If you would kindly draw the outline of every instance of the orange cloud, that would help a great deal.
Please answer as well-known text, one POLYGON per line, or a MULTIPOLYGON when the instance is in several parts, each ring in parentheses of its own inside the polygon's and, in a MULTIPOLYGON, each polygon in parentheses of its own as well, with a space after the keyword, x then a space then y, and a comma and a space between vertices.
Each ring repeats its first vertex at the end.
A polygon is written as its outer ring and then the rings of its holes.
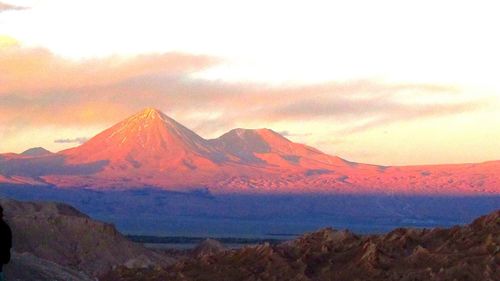
POLYGON ((80 61, 67 60, 57 56, 45 49, 24 48, 14 45, 0 49, 0 69, 1 75, 0 95, 3 95, 20 92, 25 95, 38 95, 53 91, 85 89, 110 85, 133 78, 155 74, 170 75, 183 75, 212 65, 216 62, 215 58, 204 56, 196 56, 178 53, 157 54, 128 57, 113 57, 80 61))
POLYGON ((263 126, 269 122, 315 120, 334 118, 348 125, 361 117, 371 119, 366 124, 352 124, 352 132, 390 122, 426 117, 452 114, 477 110, 485 101, 463 101, 448 103, 429 101, 417 104, 407 102, 402 98, 409 93, 414 97, 440 95, 458 95, 460 90, 449 86, 426 84, 388 84, 367 80, 339 83, 332 82, 313 85, 289 87, 247 83, 226 83, 218 81, 209 81, 191 78, 190 74, 217 64, 219 60, 212 57, 177 53, 153 54, 130 57, 114 57, 77 61, 65 59, 41 48, 23 48, 15 43, 0 48, 0 122, 5 126, 52 125, 69 126, 104 124, 111 124, 144 107, 153 106, 164 110, 202 134, 231 128, 249 122, 260 122, 263 126))
POLYGON ((9 11, 22 10, 29 9, 25 7, 17 6, 1 2, 0 3, 0 12, 9 11))
POLYGON ((30 124, 87 124, 100 123, 121 118, 144 104, 141 99, 151 100, 157 99, 156 92, 153 99, 148 92, 151 87, 147 81, 150 77, 158 76, 166 80, 180 80, 191 72, 203 69, 217 62, 217 59, 206 56, 198 56, 179 53, 155 54, 127 57, 111 57, 100 59, 77 61, 61 58, 42 48, 24 48, 17 44, 3 44, 0 48, 0 120, 3 124, 17 125, 30 124), (142 85, 142 89, 122 99, 121 85, 135 82, 142 85))

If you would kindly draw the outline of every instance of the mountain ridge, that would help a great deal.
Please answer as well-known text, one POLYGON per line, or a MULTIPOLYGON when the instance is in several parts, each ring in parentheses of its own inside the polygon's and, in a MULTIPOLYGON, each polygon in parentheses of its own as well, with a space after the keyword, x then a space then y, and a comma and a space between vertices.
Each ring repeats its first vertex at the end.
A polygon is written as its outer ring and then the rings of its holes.
POLYGON ((382 166, 350 162, 337 156, 328 155, 312 147, 294 142, 270 129, 234 129, 214 139, 205 139, 157 109, 146 108, 103 131, 79 146, 51 154, 19 157, 11 154, 0 154, 0 183, 35 183, 67 188, 81 187, 99 189, 124 189, 150 187, 179 190, 198 188, 206 188, 213 192, 248 192, 307 193, 311 192, 344 193, 463 194, 500 194, 500 176, 496 171, 500 170, 500 160, 475 164, 401 166, 382 166))

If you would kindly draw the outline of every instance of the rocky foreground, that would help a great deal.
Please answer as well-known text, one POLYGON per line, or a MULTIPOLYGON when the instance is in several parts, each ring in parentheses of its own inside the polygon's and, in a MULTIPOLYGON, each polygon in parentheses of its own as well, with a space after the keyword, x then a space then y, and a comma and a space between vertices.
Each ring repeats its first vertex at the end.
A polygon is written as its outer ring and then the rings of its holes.
POLYGON ((120 234, 112 225, 96 221, 67 205, 55 203, 27 202, 0 199, 0 204, 5 208, 5 217, 14 233, 12 262, 4 268, 7 280, 18 281, 88 281, 92 280, 111 281, 209 280, 218 281, 272 280, 329 281, 376 281, 381 280, 424 281, 500 281, 500 210, 479 218, 469 225, 447 229, 396 229, 384 235, 357 235, 348 231, 324 229, 278 245, 267 244, 228 251, 216 240, 206 240, 191 252, 155 252, 130 241, 120 234))
POLYGON ((64 204, 45 202, 23 202, 12 200, 0 199, 0 203, 5 211, 5 219, 12 228, 13 236, 13 254, 11 263, 4 267, 7 280, 26 281, 64 281, 81 281, 94 280, 94 278, 107 272, 114 267, 121 265, 131 268, 161 265, 165 266, 174 262, 172 258, 152 251, 130 241, 120 234, 112 225, 94 220, 70 206, 64 204))
POLYGON ((487 216, 481 217, 469 225, 447 229, 396 229, 389 233, 382 235, 359 236, 348 231, 339 231, 327 228, 314 233, 307 234, 295 240, 274 246, 268 244, 236 250, 227 250, 211 251, 180 261, 173 265, 162 267, 135 269, 118 267, 103 276, 99 280, 110 281, 211 280, 215 281, 246 280, 289 280, 306 281, 310 280, 347 281, 383 280, 414 281, 420 280, 433 281, 469 281, 473 280, 500 281, 500 210, 487 216))

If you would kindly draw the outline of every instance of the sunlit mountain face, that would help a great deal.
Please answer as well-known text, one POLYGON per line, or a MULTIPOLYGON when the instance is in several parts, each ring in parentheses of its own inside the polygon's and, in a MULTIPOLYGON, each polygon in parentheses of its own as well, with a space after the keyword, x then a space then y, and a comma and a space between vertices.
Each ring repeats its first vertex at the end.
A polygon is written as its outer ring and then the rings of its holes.
POLYGON ((21 154, 2 154, 0 160, 0 182, 15 184, 50 185, 63 188, 130 189, 149 187, 171 190, 207 189, 215 193, 304 193, 315 192, 334 193, 429 194, 500 194, 500 161, 475 164, 412 166, 392 167, 355 163, 324 153, 307 145, 295 143, 270 129, 234 129, 215 139, 205 139, 156 109, 147 108, 109 128, 79 146, 56 153, 51 153, 41 148, 36 148, 21 154))

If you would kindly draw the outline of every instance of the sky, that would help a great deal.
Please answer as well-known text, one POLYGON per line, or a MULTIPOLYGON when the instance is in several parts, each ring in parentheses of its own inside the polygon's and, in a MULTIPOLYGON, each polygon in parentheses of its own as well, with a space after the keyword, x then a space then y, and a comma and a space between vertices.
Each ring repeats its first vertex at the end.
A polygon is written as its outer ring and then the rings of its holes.
POLYGON ((54 152, 78 145, 104 129, 146 107, 156 107, 205 138, 214 138, 233 128, 270 128, 297 142, 306 143, 327 153, 358 162, 397 165, 478 162, 500 159, 500 40, 497 35, 500 24, 497 1, 243 1, 126 1, 0 0, 0 153, 19 152, 39 145, 54 152))

